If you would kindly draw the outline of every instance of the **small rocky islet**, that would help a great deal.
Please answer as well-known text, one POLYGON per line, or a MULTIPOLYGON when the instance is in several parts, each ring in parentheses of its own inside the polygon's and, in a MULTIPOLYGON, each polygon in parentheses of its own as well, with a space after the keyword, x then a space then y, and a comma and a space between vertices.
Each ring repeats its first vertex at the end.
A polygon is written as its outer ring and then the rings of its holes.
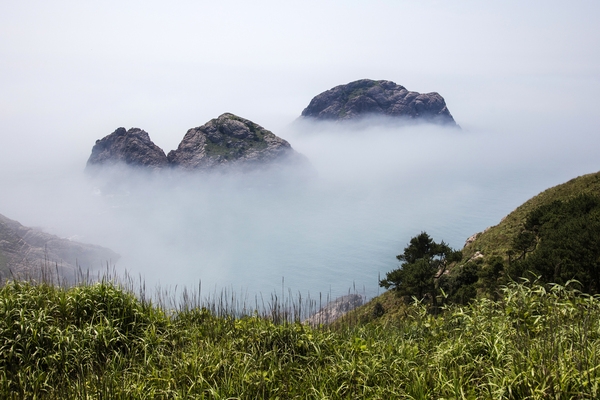
MULTIPOLYGON (((308 164, 306 158, 294 150, 288 142, 254 122, 230 113, 225 113, 201 126, 189 129, 176 149, 167 154, 151 140, 147 132, 138 128, 125 129, 121 127, 102 139, 96 141, 87 163, 87 169, 105 165, 123 164, 151 169, 172 168, 189 171, 205 171, 227 166, 240 166, 247 168, 275 164, 308 164)), ((300 115, 301 119, 320 121, 355 121, 368 117, 381 116, 399 121, 425 122, 448 126, 458 126, 450 113, 442 96, 435 92, 423 94, 411 91, 391 81, 362 79, 332 88, 314 97, 300 115)))
POLYGON ((301 162, 304 158, 293 150, 289 143, 256 123, 229 113, 225 113, 201 126, 189 129, 177 149, 166 154, 163 150, 152 142, 147 132, 138 128, 119 128, 109 135, 97 141, 87 162, 88 168, 101 165, 123 163, 128 165, 156 169, 171 167, 186 170, 208 170, 219 166, 232 165, 256 165, 281 162, 301 162))
POLYGON ((385 80, 378 80, 362 79, 343 85, 337 86, 314 97, 301 114, 302 118, 324 121, 350 121, 370 117, 383 116, 405 121, 433 123, 443 125, 457 126, 446 105, 444 98, 436 92, 428 93, 421 93, 409 91, 404 87, 393 82, 385 80))

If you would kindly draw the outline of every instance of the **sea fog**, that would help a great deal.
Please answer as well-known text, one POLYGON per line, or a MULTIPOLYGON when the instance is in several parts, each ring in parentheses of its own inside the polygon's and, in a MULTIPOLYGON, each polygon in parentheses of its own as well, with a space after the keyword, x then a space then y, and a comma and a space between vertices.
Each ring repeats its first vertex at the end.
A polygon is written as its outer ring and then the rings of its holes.
POLYGON ((84 173, 84 164, 40 168, 25 180, 17 174, 3 174, 3 186, 12 188, 2 195, 2 210, 7 216, 74 240, 107 246, 121 255, 120 260, 98 260, 96 265, 81 266, 98 270, 110 265, 119 272, 142 277, 148 287, 197 287, 200 283, 205 293, 225 289, 251 296, 291 290, 293 294, 339 296, 352 291, 370 297, 379 293, 378 277, 399 266, 395 256, 401 253, 411 237, 423 231, 459 250, 470 235, 493 225, 525 200, 547 188, 581 174, 596 171, 598 142, 593 127, 582 124, 561 135, 563 127, 550 124, 533 129, 529 127, 470 129, 446 128, 429 124, 400 126, 381 120, 372 120, 354 124, 292 122, 277 132, 310 161, 310 168, 266 168, 251 172, 178 173, 174 171, 150 172, 126 168, 109 170, 95 176, 84 173))

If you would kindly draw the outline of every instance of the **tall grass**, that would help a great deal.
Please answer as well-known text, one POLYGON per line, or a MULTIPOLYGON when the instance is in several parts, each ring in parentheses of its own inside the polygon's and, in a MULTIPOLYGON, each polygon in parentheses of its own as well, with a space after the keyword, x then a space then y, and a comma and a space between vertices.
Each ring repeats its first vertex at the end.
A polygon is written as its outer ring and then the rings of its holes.
MULTIPOLYGON (((200 290, 182 292, 175 309, 167 305, 177 296, 157 301, 109 280, 67 287, 45 283, 12 280, 4 283, 0 289, 0 398, 86 398, 93 399, 122 398, 261 399, 326 398, 330 399, 381 398, 429 399, 434 398, 498 398, 527 399, 598 398, 600 393, 600 299, 558 286, 549 288, 533 284, 513 284, 506 288, 502 301, 479 300, 467 307, 449 307, 439 316, 430 316, 425 305, 416 303, 407 308, 403 316, 391 319, 379 318, 365 324, 353 320, 334 326, 311 327, 295 319, 252 310, 251 302, 238 300, 230 293, 219 294, 209 305, 199 297, 200 290)), ((277 295, 265 302, 269 311, 288 310, 277 295)), ((263 300, 254 298, 254 307, 263 300)))

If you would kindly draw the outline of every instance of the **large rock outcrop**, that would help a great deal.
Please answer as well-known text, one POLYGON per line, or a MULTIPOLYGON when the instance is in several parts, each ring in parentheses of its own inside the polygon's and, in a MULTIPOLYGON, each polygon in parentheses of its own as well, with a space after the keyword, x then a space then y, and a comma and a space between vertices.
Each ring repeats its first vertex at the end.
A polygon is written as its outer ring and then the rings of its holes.
POLYGON ((37 229, 29 228, 0 214, 0 277, 19 276, 38 276, 41 270, 45 268, 51 273, 59 273, 62 278, 73 278, 79 267, 83 270, 99 269, 110 262, 114 262, 120 258, 118 254, 106 248, 98 246, 76 242, 43 232, 37 229))
POLYGON ((370 116, 382 116, 402 118, 406 120, 433 122, 442 124, 457 125, 450 113, 442 96, 435 92, 423 94, 409 91, 404 87, 393 82, 384 80, 374 81, 376 80, 363 79, 343 85, 337 86, 314 97, 302 113, 302 117, 320 120, 353 120, 370 116))
POLYGON ((152 142, 147 132, 138 128, 132 128, 127 130, 121 126, 109 135, 97 141, 92 150, 92 153, 87 163, 88 166, 112 164, 123 163, 132 166, 156 168, 161 168, 167 165, 168 161, 164 151, 152 142))
POLYGON ((256 123, 229 113, 225 113, 201 126, 188 130, 177 149, 169 152, 168 156, 150 140, 149 135, 143 130, 135 128, 126 131, 125 128, 118 128, 115 132, 96 142, 86 168, 107 165, 123 164, 154 169, 172 167, 184 170, 207 170, 220 166, 262 166, 282 162, 289 164, 306 164, 307 160, 301 155, 293 150, 289 143, 256 123))
POLYGON ((226 112, 218 117, 199 127, 188 130, 178 148, 168 153, 168 160, 171 165, 187 169, 202 169, 211 168, 219 165, 260 164, 278 161, 297 155, 288 142, 278 137, 258 124, 226 112))

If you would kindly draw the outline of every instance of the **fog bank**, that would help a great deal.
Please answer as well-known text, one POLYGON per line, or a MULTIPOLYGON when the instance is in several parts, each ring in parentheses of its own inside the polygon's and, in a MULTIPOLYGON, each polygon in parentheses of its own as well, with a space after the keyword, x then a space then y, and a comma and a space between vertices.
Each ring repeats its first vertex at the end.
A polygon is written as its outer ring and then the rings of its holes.
POLYGON ((245 173, 149 173, 126 169, 94 179, 83 173, 83 164, 61 169, 50 165, 36 174, 34 178, 13 180, 3 175, 3 187, 12 187, 2 197, 2 209, 11 218, 21 219, 22 223, 40 225, 55 234, 109 247, 121 255, 116 268, 144 278, 148 286, 196 286, 201 281, 204 290, 231 288, 239 292, 268 294, 280 290, 283 277, 286 290, 303 293, 341 295, 351 289, 370 296, 378 294, 377 276, 397 267, 395 256, 401 253, 411 237, 423 231, 460 249, 467 237, 495 223, 521 203, 546 188, 583 173, 596 171, 598 140, 583 124, 564 137, 554 128, 472 131, 424 125, 398 127, 381 123, 355 128, 346 124, 293 123, 282 132, 295 149, 309 158, 317 174, 307 176, 303 171, 274 169, 245 173))

